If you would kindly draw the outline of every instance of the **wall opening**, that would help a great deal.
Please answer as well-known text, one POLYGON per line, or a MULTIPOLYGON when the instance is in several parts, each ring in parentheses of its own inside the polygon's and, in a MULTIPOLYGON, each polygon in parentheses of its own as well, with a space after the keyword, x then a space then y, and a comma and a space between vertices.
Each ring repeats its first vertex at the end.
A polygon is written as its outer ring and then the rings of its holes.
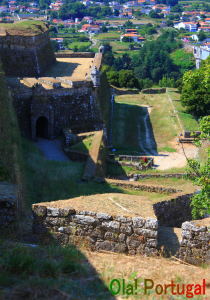
POLYGON ((39 117, 36 122, 36 137, 48 138, 49 137, 48 128, 48 120, 47 118, 42 116, 43 117, 39 117))

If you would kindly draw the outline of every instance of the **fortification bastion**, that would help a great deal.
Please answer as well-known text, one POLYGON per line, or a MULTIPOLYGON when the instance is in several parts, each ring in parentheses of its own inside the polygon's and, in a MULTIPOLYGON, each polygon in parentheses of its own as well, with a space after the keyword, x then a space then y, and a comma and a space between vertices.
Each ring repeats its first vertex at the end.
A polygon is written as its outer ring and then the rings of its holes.
POLYGON ((2 23, 0 26, 0 54, 3 65, 4 70, 7 76, 39 76, 50 66, 55 62, 55 56, 52 49, 49 38, 48 33, 49 28, 45 23, 37 21, 22 21, 11 24, 6 24, 2 23))
POLYGON ((32 21, 26 21, 13 24, 0 26, 0 53, 3 67, 7 77, 7 82, 10 89, 20 128, 23 135, 35 140, 38 136, 51 139, 61 134, 63 129, 69 128, 75 132, 89 131, 102 129, 103 123, 101 116, 99 103, 97 103, 97 97, 100 86, 100 70, 102 58, 102 54, 89 52, 81 53, 75 53, 68 52, 62 53, 53 53, 48 34, 48 26, 42 22, 32 21))

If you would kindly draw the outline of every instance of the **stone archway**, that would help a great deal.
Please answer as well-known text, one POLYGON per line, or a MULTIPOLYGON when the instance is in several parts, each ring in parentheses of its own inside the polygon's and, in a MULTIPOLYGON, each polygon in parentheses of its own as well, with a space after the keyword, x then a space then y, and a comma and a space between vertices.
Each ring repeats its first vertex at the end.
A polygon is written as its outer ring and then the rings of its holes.
POLYGON ((43 116, 42 116, 38 118, 36 122, 36 137, 49 138, 49 128, 48 123, 49 123, 47 118, 43 116))

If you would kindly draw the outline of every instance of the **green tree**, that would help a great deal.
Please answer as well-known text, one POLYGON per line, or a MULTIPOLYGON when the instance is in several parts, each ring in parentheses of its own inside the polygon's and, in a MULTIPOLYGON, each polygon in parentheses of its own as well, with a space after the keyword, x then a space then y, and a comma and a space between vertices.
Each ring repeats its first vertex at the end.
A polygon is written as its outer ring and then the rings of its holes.
POLYGON ((193 113, 196 117, 204 116, 210 114, 210 78, 209 74, 210 64, 210 56, 204 62, 200 68, 193 71, 189 71, 185 73, 183 77, 182 92, 181 99, 182 103, 186 108, 188 112, 193 113))
POLYGON ((202 41, 206 39, 207 37, 206 33, 202 30, 200 30, 198 34, 198 37, 199 41, 202 41))
MULTIPOLYGON (((194 183, 196 185, 201 187, 200 191, 192 197, 191 205, 192 207, 192 215, 194 219, 202 217, 210 213, 210 180, 209 176, 210 172, 210 147, 208 147, 205 149, 208 153, 207 157, 207 161, 203 162, 203 163, 197 160, 189 159, 188 162, 188 176, 194 183)), ((210 115, 202 118, 200 122, 200 126, 201 134, 196 143, 200 147, 202 146, 202 142, 204 139, 210 141, 210 115)))

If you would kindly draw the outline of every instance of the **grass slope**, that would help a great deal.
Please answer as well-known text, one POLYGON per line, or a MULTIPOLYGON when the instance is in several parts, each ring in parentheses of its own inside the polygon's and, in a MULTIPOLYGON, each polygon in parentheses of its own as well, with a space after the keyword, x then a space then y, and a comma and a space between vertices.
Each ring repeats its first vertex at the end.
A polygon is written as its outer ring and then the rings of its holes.
POLYGON ((181 101, 180 100, 180 94, 174 89, 170 89, 172 88, 168 89, 169 93, 169 95, 171 98, 173 102, 174 106, 177 111, 179 117, 182 123, 184 130, 189 131, 193 131, 198 130, 198 123, 196 119, 190 114, 188 113, 186 113, 185 109, 182 105, 181 101))
POLYGON ((0 31, 4 31, 5 30, 11 35, 33 35, 37 35, 42 33, 48 30, 48 26, 44 23, 45 22, 32 20, 28 20, 26 21, 21 21, 13 23, 1 23, 0 26, 0 31))
POLYGON ((139 93, 137 94, 129 94, 121 95, 116 97, 116 119, 113 128, 113 135, 117 138, 114 146, 120 148, 124 154, 126 150, 131 151, 142 151, 139 147, 137 142, 138 138, 137 125, 140 123, 141 132, 140 132, 142 139, 144 135, 141 117, 145 116, 144 115, 144 109, 140 106, 146 106, 151 108, 150 119, 152 126, 156 143, 159 151, 163 150, 163 148, 167 147, 171 149, 171 143, 178 134, 179 133, 177 121, 174 115, 173 116, 172 108, 167 98, 167 94, 143 94, 139 93))

